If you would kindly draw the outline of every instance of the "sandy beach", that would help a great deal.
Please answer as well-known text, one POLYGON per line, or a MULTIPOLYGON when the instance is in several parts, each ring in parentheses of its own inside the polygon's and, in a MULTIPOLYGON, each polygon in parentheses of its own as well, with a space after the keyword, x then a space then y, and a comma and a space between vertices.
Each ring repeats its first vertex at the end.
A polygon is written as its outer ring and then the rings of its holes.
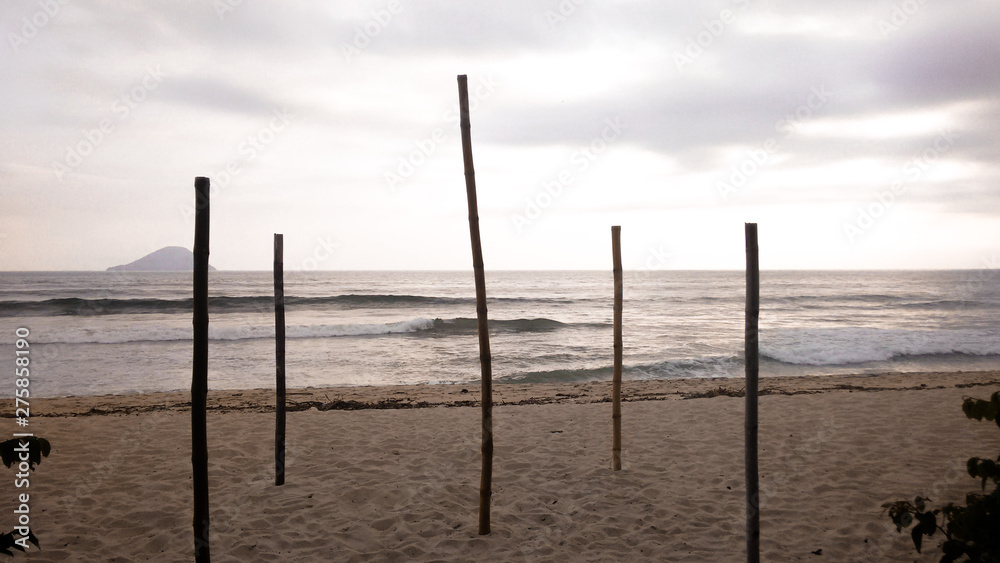
MULTIPOLYGON (((610 471, 611 424, 608 383, 496 385, 493 534, 476 535, 480 452, 478 387, 456 385, 306 389, 289 391, 287 484, 273 486, 273 391, 211 391, 209 418, 212 556, 218 561, 737 561, 743 559, 743 417, 742 380, 627 381, 624 387, 622 472, 610 471)), ((896 533, 880 504, 921 494, 936 502, 959 501, 978 484, 964 472, 968 456, 996 457, 1000 437, 994 425, 967 420, 959 407, 964 396, 986 397, 1000 387, 1000 372, 761 378, 760 421, 763 561, 937 561, 936 538, 918 556, 907 533, 896 533)), ((31 431, 52 441, 52 452, 31 476, 31 522, 43 548, 15 560, 192 561, 190 433, 187 392, 39 399, 32 401, 31 431)), ((13 486, 0 499, 5 531, 12 527, 13 486)), ((9 422, 13 409, 6 403, 0 412, 9 422)))

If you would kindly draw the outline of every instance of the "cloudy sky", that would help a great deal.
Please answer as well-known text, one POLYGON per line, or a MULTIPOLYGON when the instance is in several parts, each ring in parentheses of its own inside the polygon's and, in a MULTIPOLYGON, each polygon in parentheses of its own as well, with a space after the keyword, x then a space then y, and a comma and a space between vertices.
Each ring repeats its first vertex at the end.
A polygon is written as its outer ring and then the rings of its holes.
POLYGON ((487 269, 609 269, 611 225, 621 225, 625 268, 686 269, 743 268, 743 222, 759 222, 762 268, 979 268, 997 265, 1000 239, 1000 2, 983 0, 695 1, 582 0, 275 2, 252 0, 149 2, 4 1, 0 53, 0 254, 3 270, 101 270, 169 245, 192 247, 194 177, 213 180, 211 262, 221 269, 270 269, 272 233, 284 232, 288 269, 471 269, 455 75, 468 74, 483 246, 487 269))

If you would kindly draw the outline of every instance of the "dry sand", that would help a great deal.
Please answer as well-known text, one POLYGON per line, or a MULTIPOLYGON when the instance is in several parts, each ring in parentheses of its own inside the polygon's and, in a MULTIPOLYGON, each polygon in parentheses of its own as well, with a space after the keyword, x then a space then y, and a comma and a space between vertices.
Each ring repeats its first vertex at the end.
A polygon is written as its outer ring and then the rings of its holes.
MULTIPOLYGON (((734 561, 744 558, 743 409, 740 380, 625 382, 623 471, 610 471, 611 418, 607 384, 496 385, 493 534, 478 537, 476 526, 480 461, 478 387, 432 386, 297 390, 289 398, 287 483, 273 487, 273 399, 271 391, 212 392, 209 417, 212 555, 215 561, 734 561)), ((907 533, 899 534, 882 512, 881 503, 922 494, 937 502, 960 501, 978 485, 964 471, 968 456, 996 457, 1000 436, 995 425, 967 420, 959 407, 964 396, 986 397, 1000 387, 1000 372, 762 379, 760 406, 762 560, 769 561, 937 561, 935 537, 920 556, 914 552, 907 533)), ((190 431, 186 393, 33 400, 30 430, 52 441, 52 452, 31 476, 31 522, 43 550, 19 555, 14 560, 192 561, 190 431)), ((0 529, 13 528, 14 486, 2 486, 0 529)), ((0 468, 0 477, 12 484, 15 471, 0 468)))

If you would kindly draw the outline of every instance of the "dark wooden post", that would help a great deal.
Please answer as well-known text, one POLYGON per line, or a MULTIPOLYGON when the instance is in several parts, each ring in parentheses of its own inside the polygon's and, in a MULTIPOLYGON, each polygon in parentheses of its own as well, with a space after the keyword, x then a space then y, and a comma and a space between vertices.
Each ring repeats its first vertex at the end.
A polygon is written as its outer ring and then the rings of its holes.
POLYGON ((612 462, 613 470, 617 471, 621 469, 621 389, 623 352, 622 333, 623 287, 620 242, 621 226, 612 226, 612 240, 614 287, 614 306, 613 321, 614 343, 613 351, 614 355, 612 405, 613 433, 612 462))
POLYGON ((482 380, 482 443, 481 447, 482 459, 482 468, 480 488, 479 525, 478 533, 481 535, 490 534, 490 509, 493 455, 492 404, 492 377, 486 297, 484 266, 480 236, 478 209, 472 152, 467 81, 467 75, 458 75, 460 113, 460 122, 467 193, 470 231, 476 289, 478 331, 482 380))
POLYGON ((206 404, 207 400, 208 348, 208 281, 210 209, 209 205, 210 189, 210 179, 198 176, 195 180, 196 203, 195 233, 193 255, 193 363, 191 393, 192 457, 194 504, 193 525, 196 563, 206 563, 210 562, 209 535, 209 502, 206 404))
POLYGON ((745 321, 745 471, 746 489, 746 539, 747 561, 751 563, 759 563, 760 522, 759 501, 758 446, 758 372, 759 366, 758 345, 759 293, 759 278, 757 224, 748 222, 745 226, 746 250, 746 298, 745 321))
POLYGON ((276 346, 276 416, 275 439, 275 486, 283 485, 285 476, 285 440, 286 418, 285 343, 285 324, 283 282, 283 234, 274 234, 274 294, 276 346))

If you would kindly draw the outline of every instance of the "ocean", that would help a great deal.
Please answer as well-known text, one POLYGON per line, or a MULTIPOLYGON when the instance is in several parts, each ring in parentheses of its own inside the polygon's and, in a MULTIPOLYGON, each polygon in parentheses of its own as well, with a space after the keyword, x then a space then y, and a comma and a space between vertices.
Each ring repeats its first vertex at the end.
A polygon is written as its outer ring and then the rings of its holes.
MULTIPOLYGON (((767 271, 761 272, 760 375, 767 376, 1000 369, 1000 276, 995 270, 965 271, 767 271)), ((28 329, 32 397, 184 390, 191 386, 191 272, 0 272, 0 362, 14 368, 17 329, 28 329)), ((470 272, 285 272, 288 387, 434 383, 474 383, 480 378, 474 279, 470 272)), ((568 382, 611 378, 613 282, 611 271, 488 271, 486 275, 494 377, 496 382, 568 382)), ((740 271, 656 271, 624 272, 624 379, 743 377, 744 273, 740 271)), ((215 389, 271 387, 275 384, 273 286, 271 272, 211 272, 209 387, 215 389)), ((14 384, 9 377, 0 396, 14 396, 14 384)))

